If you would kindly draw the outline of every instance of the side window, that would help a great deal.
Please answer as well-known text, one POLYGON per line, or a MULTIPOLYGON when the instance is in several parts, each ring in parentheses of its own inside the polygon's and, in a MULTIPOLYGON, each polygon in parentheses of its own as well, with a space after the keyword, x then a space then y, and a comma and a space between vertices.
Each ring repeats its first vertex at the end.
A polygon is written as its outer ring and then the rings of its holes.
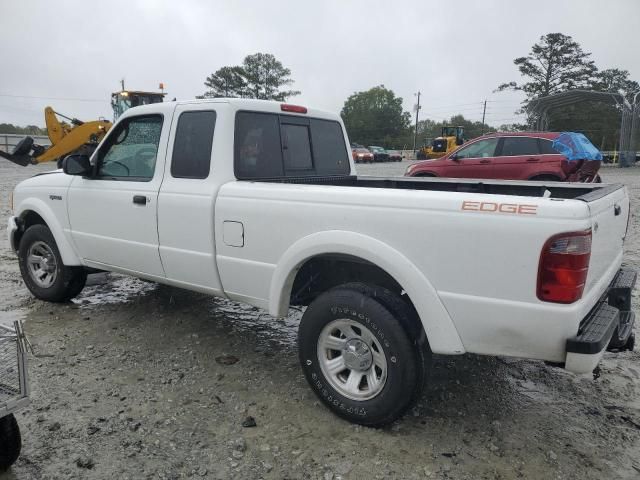
POLYGON ((458 159, 473 158, 481 158, 492 157, 494 156, 498 140, 497 138, 491 138, 489 139, 481 140, 462 148, 455 154, 458 159))
POLYGON ((212 150, 212 145, 216 119, 216 113, 212 111, 189 111, 180 114, 175 135, 171 167, 171 175, 175 178, 204 179, 209 175, 212 150))
POLYGON ((146 116, 131 117, 120 122, 110 134, 98 153, 98 176, 108 178, 125 178, 141 181, 149 181, 154 175, 156 160, 162 127, 163 119, 161 115, 148 115, 146 116))
POLYGON ((236 117, 234 148, 235 176, 240 179, 263 178, 277 178, 285 176, 346 175, 350 173, 349 153, 345 144, 344 133, 340 123, 335 121, 276 114, 251 112, 237 112, 236 117))
POLYGON ((284 167, 286 172, 294 170, 312 170, 313 166, 309 133, 309 127, 305 125, 285 124, 281 124, 282 140, 282 145, 284 156, 284 167))
POLYGON ((238 178, 262 178, 281 177, 283 173, 283 166, 278 115, 249 112, 237 112, 236 117, 236 124, 234 144, 235 173, 238 178))
POLYGON ((346 149, 343 132, 340 123, 334 121, 313 119, 310 122, 314 162, 316 173, 320 175, 337 174, 347 175, 350 173, 349 154, 346 149))
POLYGON ((560 153, 552 147, 553 142, 549 140, 540 138, 539 140, 540 150, 542 154, 550 154, 559 155, 560 153))
POLYGON ((527 137, 504 137, 502 149, 500 156, 515 156, 536 155, 540 154, 537 138, 527 137))

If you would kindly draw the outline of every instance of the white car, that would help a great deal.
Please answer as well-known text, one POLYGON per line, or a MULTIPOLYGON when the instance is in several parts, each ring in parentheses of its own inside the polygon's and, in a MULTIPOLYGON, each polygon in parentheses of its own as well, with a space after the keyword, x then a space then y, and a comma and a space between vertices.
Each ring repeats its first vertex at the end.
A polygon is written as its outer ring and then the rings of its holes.
POLYGON ((299 328, 299 352, 302 369, 313 390, 331 410, 350 421, 372 426, 387 424, 402 414, 420 395, 431 353, 457 355, 467 352, 546 360, 578 373, 591 372, 606 349, 633 348, 631 295, 636 273, 620 267, 629 214, 628 194, 622 185, 403 178, 356 177, 345 129, 338 115, 294 105, 244 99, 217 99, 147 105, 128 110, 108 133, 92 157, 69 155, 62 170, 36 176, 20 183, 13 194, 14 212, 8 231, 26 285, 38 299, 65 302, 83 290, 88 269, 112 271, 251 304, 278 316, 286 315, 291 305, 307 306, 299 328))

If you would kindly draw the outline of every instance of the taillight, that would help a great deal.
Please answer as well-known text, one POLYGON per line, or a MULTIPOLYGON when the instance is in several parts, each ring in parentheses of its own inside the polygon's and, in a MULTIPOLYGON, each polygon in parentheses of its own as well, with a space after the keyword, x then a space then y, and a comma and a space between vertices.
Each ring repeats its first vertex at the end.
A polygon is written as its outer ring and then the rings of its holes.
POLYGON ((592 233, 590 229, 585 231, 564 233, 551 237, 545 244, 541 252, 537 286, 537 297, 543 301, 559 303, 572 303, 582 298, 588 272, 591 250, 592 233))
POLYGON ((307 108, 303 106, 287 104, 281 104, 281 111, 305 114, 307 113, 307 108))

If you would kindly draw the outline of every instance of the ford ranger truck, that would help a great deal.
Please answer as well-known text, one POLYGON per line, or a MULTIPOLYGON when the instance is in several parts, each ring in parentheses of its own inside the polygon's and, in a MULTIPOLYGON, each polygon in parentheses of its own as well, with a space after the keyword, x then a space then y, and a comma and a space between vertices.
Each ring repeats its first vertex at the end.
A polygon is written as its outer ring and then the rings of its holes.
POLYGON ((420 395, 430 366, 430 354, 460 355, 468 353, 519 357, 554 362, 575 373, 591 373, 606 350, 632 349, 634 317, 630 301, 637 274, 621 264, 629 216, 629 197, 623 185, 375 177, 357 176, 343 123, 338 115, 297 105, 245 99, 215 99, 201 101, 171 102, 132 108, 121 117, 91 156, 71 155, 64 160, 63 169, 34 176, 16 186, 8 232, 25 284, 37 299, 65 302, 81 293, 89 270, 111 271, 250 304, 282 318, 292 305, 304 307, 298 333, 300 365, 313 391, 337 415, 362 425, 381 426, 398 418, 420 395))

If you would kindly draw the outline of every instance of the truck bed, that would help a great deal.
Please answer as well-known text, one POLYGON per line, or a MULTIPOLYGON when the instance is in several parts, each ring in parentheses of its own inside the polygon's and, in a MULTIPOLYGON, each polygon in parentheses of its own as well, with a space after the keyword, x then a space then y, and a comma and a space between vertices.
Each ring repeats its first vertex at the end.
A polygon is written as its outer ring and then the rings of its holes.
POLYGON ((562 199, 576 199, 586 201, 593 201, 621 188, 621 184, 595 184, 525 181, 487 180, 440 178, 406 177, 343 176, 307 177, 299 177, 275 178, 266 178, 258 181, 268 182, 344 186, 374 188, 381 188, 478 193, 517 196, 544 197, 562 199))

